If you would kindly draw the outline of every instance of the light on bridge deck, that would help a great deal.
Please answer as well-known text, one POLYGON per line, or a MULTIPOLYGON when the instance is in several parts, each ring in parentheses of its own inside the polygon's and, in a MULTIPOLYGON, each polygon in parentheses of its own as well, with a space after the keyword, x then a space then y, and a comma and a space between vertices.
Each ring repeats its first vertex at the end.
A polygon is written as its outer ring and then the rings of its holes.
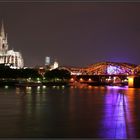
POLYGON ((80 82, 83 82, 84 81, 83 78, 80 78, 80 82))
POLYGON ((70 82, 74 82, 74 78, 72 78, 71 77, 70 82))
POLYGON ((92 79, 90 78, 89 77, 88 82, 92 82, 92 79))

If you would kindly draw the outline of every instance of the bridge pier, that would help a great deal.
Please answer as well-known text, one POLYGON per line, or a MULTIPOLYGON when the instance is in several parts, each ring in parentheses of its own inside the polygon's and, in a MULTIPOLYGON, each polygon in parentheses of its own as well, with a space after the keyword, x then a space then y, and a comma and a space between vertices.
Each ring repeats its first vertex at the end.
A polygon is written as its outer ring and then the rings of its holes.
POLYGON ((129 76, 128 79, 128 86, 129 88, 133 88, 134 86, 134 78, 136 77, 133 76, 129 76))
POLYGON ((138 76, 129 76, 128 79, 128 87, 131 88, 140 88, 140 77, 138 76))

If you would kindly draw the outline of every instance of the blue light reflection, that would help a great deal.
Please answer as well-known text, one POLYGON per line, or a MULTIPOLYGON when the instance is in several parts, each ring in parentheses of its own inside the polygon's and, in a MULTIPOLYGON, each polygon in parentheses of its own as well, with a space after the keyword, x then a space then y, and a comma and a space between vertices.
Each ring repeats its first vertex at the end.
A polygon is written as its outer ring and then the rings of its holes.
POLYGON ((130 111, 130 105, 128 99, 128 95, 126 95, 130 93, 132 97, 133 95, 134 94, 127 89, 129 88, 115 87, 108 87, 107 90, 107 92, 104 98, 104 114, 101 122, 100 137, 107 138, 108 138, 122 139, 130 137, 134 137, 134 133, 132 131, 133 129, 130 130, 129 128, 133 128, 132 124, 130 124, 130 120, 132 120, 132 115, 130 111), (111 93, 110 91, 111 89, 111 93), (129 124, 128 126, 128 122, 129 124))

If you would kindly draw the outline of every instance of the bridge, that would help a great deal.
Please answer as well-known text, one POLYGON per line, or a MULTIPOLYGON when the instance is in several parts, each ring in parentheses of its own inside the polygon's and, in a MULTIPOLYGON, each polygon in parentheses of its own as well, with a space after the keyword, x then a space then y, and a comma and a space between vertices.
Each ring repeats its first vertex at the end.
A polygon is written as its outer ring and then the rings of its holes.
POLYGON ((128 77, 125 75, 73 75, 71 79, 70 80, 71 83, 75 83, 78 82, 82 84, 97 85, 128 85, 128 77))
POLYGON ((68 67, 64 68, 71 72, 72 77, 70 81, 73 82, 77 81, 76 82, 92 84, 114 84, 112 85, 119 84, 124 85, 128 84, 128 77, 132 75, 138 75, 140 72, 140 66, 139 66, 132 64, 127 63, 109 62, 101 62, 99 63, 93 64, 89 66, 84 68, 83 68, 68 67))
POLYGON ((126 63, 110 62, 101 62, 99 63, 93 64, 87 67, 82 68, 70 67, 63 67, 72 73, 70 74, 73 75, 131 75, 135 72, 133 71, 139 71, 140 69, 140 65, 138 68, 137 65, 126 63))

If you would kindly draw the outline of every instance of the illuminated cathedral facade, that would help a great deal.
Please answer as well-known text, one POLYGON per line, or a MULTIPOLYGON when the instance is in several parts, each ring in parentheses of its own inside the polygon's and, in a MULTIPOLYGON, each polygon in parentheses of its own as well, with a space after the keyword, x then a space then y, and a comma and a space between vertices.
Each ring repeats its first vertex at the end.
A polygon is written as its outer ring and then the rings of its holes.
POLYGON ((16 52, 13 50, 8 50, 8 45, 7 34, 5 34, 4 28, 4 24, 2 23, 0 34, 0 64, 2 64, 10 66, 10 68, 17 68, 15 69, 23 68, 24 64, 24 62, 22 56, 20 52, 16 52))

